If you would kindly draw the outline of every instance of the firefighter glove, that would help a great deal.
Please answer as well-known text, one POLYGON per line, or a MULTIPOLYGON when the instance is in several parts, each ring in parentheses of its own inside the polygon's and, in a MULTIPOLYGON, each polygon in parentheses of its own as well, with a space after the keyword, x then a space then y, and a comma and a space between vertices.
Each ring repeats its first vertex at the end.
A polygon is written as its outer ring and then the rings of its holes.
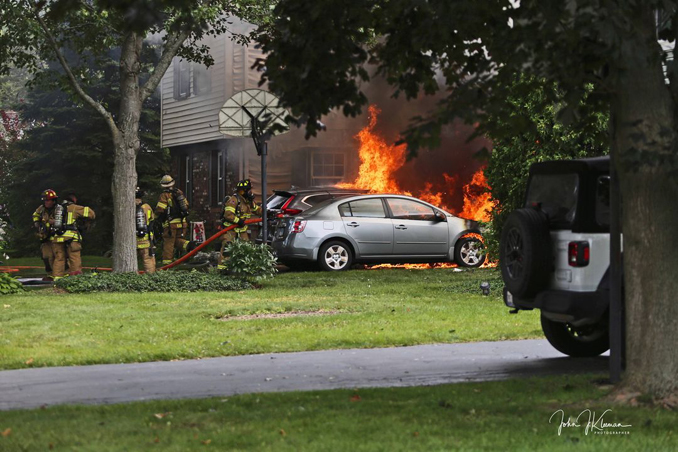
POLYGON ((244 218, 240 218, 237 223, 238 227, 243 227, 245 224, 245 220, 244 218))

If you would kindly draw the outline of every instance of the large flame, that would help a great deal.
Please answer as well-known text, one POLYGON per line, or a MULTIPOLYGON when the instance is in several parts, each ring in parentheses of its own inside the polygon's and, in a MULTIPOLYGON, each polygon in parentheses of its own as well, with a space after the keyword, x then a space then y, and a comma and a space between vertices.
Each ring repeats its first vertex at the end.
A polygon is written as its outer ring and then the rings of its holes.
MULTIPOLYGON (((369 124, 355 136, 360 142, 359 155, 361 163, 358 176, 352 183, 346 183, 338 184, 339 187, 365 189, 375 193, 398 193, 412 196, 413 193, 403 190, 396 179, 395 174, 405 163, 406 145, 389 145, 384 138, 376 132, 377 118, 381 111, 378 107, 372 104, 369 108, 369 124)), ((464 201, 463 211, 459 212, 449 207, 444 204, 444 195, 453 193, 459 177, 443 173, 445 182, 443 187, 436 187, 430 182, 425 182, 423 189, 414 195, 423 200, 461 217, 478 221, 489 221, 489 212, 494 206, 490 199, 489 188, 481 167, 474 175, 471 181, 463 187, 464 201)))

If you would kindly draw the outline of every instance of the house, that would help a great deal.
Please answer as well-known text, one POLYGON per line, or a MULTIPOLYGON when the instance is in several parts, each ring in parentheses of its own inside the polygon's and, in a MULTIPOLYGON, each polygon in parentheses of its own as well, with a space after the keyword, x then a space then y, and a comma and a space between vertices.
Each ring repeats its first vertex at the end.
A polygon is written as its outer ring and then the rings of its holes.
MULTIPOLYGON (((172 172, 180 188, 186 193, 193 212, 205 222, 208 235, 216 230, 225 196, 230 195, 239 180, 248 178, 252 181, 254 194, 261 200, 261 178, 260 161, 251 138, 235 138, 222 135, 218 129, 218 115, 221 107, 231 96, 241 90, 258 88, 260 74, 250 67, 262 53, 253 46, 242 46, 225 35, 206 37, 204 42, 210 49, 215 64, 208 68, 202 65, 175 58, 161 82, 161 145, 170 150, 172 161, 172 172)), ((351 121, 338 114, 326 119, 327 130, 318 137, 306 141, 303 130, 293 130, 286 134, 273 137, 269 142, 267 181, 269 191, 297 186, 317 186, 330 185, 355 177, 359 163, 353 137, 363 125, 362 121, 351 121)), ((233 26, 235 32, 248 32, 253 26, 237 21, 233 26)))

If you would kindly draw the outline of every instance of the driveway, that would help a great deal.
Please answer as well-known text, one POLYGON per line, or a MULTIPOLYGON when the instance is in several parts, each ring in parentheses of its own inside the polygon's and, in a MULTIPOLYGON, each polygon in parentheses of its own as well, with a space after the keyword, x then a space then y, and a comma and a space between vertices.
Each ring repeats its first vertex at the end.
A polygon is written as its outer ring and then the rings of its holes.
POLYGON ((544 340, 514 341, 431 345, 378 349, 357 349, 254 355, 168 362, 42 368, 0 371, 0 410, 27 408, 63 404, 106 404, 159 399, 200 398, 248 393, 371 387, 423 386, 472 381, 482 381, 554 374, 589 372, 604 373, 608 368, 608 357, 573 359, 559 353, 544 340))

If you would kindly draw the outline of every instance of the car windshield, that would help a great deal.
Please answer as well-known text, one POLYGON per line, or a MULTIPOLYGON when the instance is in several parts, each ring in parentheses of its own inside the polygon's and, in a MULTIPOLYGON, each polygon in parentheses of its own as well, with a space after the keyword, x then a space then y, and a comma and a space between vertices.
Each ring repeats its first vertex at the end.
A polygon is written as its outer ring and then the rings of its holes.
POLYGON ((552 227, 559 228, 569 228, 572 224, 575 218, 577 203, 579 184, 579 176, 575 173, 565 173, 563 174, 535 174, 531 177, 528 189, 526 204, 527 207, 539 205, 546 214, 552 227))

